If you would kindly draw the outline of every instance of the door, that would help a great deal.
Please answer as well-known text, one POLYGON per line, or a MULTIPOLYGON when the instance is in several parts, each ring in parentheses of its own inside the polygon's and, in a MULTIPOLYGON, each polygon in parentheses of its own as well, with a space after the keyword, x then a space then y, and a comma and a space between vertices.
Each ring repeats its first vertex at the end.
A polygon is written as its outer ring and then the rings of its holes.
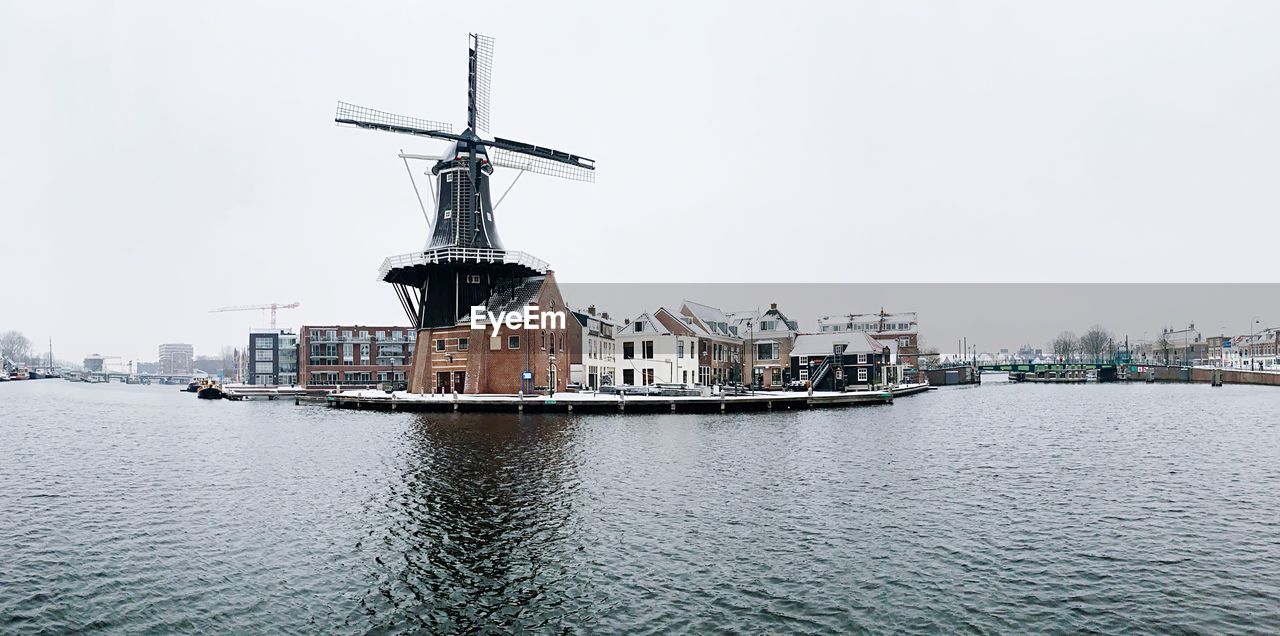
POLYGON ((461 394, 465 392, 465 385, 466 371, 458 371, 453 373, 453 390, 461 394))
POLYGON ((436 372, 436 393, 450 393, 450 372, 436 372))

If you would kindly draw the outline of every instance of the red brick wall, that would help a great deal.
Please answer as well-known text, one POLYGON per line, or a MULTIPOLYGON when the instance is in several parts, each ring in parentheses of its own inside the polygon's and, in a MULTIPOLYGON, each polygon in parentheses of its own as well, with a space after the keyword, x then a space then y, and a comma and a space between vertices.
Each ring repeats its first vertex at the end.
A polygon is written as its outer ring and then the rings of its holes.
POLYGON ((533 386, 548 386, 549 369, 555 369, 557 391, 563 391, 569 380, 571 347, 581 347, 581 330, 574 331, 577 321, 565 305, 552 271, 548 273, 536 301, 541 311, 563 311, 565 315, 565 328, 550 330, 512 329, 503 324, 497 331, 497 349, 492 348, 492 328, 471 330, 469 324, 444 329, 424 330, 418 336, 417 353, 410 378, 410 391, 417 393, 429 393, 436 387, 436 371, 466 371, 464 392, 470 394, 515 394, 521 389, 521 373, 528 368, 533 374, 533 386), (469 348, 466 352, 457 350, 456 339, 460 337, 469 337, 469 348), (519 349, 508 349, 508 337, 512 334, 520 337, 519 349), (446 338, 446 351, 436 352, 434 339, 446 338), (550 359, 551 353, 550 338, 555 338, 554 348, 556 359, 553 363, 550 359), (451 363, 446 354, 453 356, 451 363))

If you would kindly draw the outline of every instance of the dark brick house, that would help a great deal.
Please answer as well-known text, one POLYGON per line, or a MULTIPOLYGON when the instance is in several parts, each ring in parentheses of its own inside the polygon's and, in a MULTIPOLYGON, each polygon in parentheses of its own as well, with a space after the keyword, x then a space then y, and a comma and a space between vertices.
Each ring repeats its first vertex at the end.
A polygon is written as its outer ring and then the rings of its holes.
POLYGON ((791 377, 810 382, 814 390, 829 391, 838 391, 869 388, 873 385, 897 382, 893 376, 891 347, 860 331, 800 335, 796 337, 790 356, 791 377))

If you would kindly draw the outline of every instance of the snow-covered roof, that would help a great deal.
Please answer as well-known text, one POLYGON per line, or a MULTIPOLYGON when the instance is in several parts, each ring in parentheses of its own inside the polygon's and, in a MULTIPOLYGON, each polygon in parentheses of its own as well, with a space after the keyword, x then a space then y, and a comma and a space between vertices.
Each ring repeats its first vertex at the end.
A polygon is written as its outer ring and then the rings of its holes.
POLYGON ((845 354, 870 353, 877 353, 883 351, 887 344, 874 339, 863 332, 828 332, 816 334, 803 334, 797 336, 791 351, 791 356, 820 356, 831 355, 836 344, 846 344, 845 354))

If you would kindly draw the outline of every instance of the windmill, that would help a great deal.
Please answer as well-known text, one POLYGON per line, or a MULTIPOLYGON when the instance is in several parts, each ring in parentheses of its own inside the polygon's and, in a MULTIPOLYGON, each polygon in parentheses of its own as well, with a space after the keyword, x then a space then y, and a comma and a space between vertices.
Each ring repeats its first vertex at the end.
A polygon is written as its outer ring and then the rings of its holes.
POLYGON ((379 273, 380 280, 392 283, 407 314, 416 329, 454 325, 474 304, 483 304, 496 283, 546 273, 548 264, 527 254, 504 249, 494 221, 489 179, 496 166, 579 181, 594 181, 594 161, 581 156, 533 144, 497 137, 481 137, 480 131, 488 132, 493 39, 482 35, 469 34, 467 116, 464 132, 454 133, 451 124, 389 113, 339 101, 334 119, 338 124, 451 142, 444 154, 428 157, 414 154, 413 158, 435 160, 431 173, 436 179, 436 208, 429 239, 422 251, 386 258, 379 273))

